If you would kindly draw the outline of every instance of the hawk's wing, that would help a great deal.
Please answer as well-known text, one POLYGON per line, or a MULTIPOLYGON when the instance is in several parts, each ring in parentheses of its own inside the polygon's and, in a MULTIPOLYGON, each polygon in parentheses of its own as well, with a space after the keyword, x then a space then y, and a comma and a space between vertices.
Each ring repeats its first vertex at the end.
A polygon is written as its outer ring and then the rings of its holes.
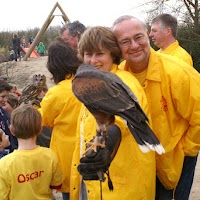
POLYGON ((72 82, 72 89, 75 95, 91 112, 95 111, 99 111, 107 113, 111 115, 117 115, 121 117, 127 121, 127 124, 132 134, 142 150, 142 151, 147 152, 151 149, 156 151, 161 155, 164 151, 162 146, 146 122, 148 119, 146 115, 140 106, 136 97, 133 93, 120 78, 113 73, 96 69, 94 66, 88 65, 81 65, 78 69, 76 74, 72 82))
POLYGON ((73 91, 75 95, 84 105, 95 108, 102 111, 107 112, 114 114, 118 111, 122 111, 127 108, 131 106, 134 106, 132 101, 131 103, 128 98, 126 102, 126 98, 122 97, 123 93, 114 86, 104 81, 94 77, 93 78, 77 77, 77 78, 73 80, 73 91), (120 100, 122 101, 115 101, 115 100, 120 98, 124 98, 120 100), (130 103, 131 105, 128 104, 130 103))
POLYGON ((81 65, 78 70, 72 83, 72 88, 75 95, 79 100, 87 106, 91 106, 101 110, 107 112, 114 114, 127 110, 135 106, 138 102, 137 98, 129 88, 119 77, 114 74, 110 72, 105 71, 101 71, 90 65, 81 65))

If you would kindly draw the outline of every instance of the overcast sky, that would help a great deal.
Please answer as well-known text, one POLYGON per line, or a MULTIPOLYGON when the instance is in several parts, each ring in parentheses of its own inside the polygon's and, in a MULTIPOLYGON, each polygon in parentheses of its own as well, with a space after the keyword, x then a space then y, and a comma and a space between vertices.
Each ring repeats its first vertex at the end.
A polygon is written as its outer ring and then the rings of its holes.
MULTIPOLYGON (((87 26, 93 26, 98 25, 111 26, 114 20, 121 15, 130 14, 144 21, 145 20, 144 7, 140 5, 145 1, 137 0, 57 0, 59 1, 53 0, 0 0, 0 31, 11 31, 24 30, 31 29, 36 27, 41 28, 57 1, 59 3, 71 22, 77 20, 87 26)), ((52 21, 51 25, 62 25, 63 21, 61 17, 56 16, 52 21)), ((56 9, 54 14, 60 14, 60 11, 56 9)))

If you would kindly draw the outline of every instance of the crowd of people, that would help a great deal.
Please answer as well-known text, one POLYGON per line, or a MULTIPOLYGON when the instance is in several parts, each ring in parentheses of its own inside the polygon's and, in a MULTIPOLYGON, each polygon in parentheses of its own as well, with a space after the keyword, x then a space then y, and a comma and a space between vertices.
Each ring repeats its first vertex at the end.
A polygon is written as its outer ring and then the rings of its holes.
MULTIPOLYGON (((25 37, 26 36, 23 36, 20 38, 17 33, 14 33, 13 35, 12 44, 12 48, 10 49, 10 53, 9 60, 11 61, 15 60, 16 61, 20 61, 24 54, 23 52, 23 48, 29 48, 32 43, 33 43, 34 39, 35 38, 31 35, 29 38, 28 43, 27 41, 25 37)), ((37 53, 41 56, 45 56, 46 54, 46 47, 43 42, 39 42, 38 46, 36 48, 37 53)))
MULTIPOLYGON (((148 200, 188 200, 193 181, 196 163, 200 146, 200 96, 198 91, 200 76, 193 66, 191 55, 179 45, 177 38, 178 23, 176 18, 169 14, 162 14, 152 19, 151 28, 149 32, 143 22, 133 16, 127 15, 122 16, 115 20, 112 27, 96 26, 87 28, 78 21, 70 22, 63 26, 60 32, 60 36, 54 39, 47 48, 48 52, 47 68, 52 75, 55 85, 50 88, 45 88, 38 105, 18 105, 16 94, 21 94, 5 81, 0 80, 0 199, 52 199, 51 189, 55 189, 62 193, 63 200, 125 199, 148 200), (84 154, 96 133, 97 125, 94 117, 90 112, 75 96, 72 89, 72 81, 80 64, 87 64, 99 69, 116 74, 131 90, 136 96, 141 107, 149 119, 149 125, 165 149, 165 153, 160 155, 153 151, 146 153, 141 152, 128 127, 122 118, 114 116, 114 123, 108 129, 104 148, 98 148, 91 157, 84 154), (44 126, 50 130, 46 143, 38 142, 39 136, 43 134, 44 126), (105 182, 99 178, 99 170, 107 174, 105 182), (160 50, 156 51, 150 46, 150 38, 160 50)), ((46 47, 41 47, 39 54, 44 55, 41 49, 46 51, 46 47)), ((18 36, 14 35, 15 43, 19 42, 18 36)), ((14 49, 16 56, 18 51, 14 49)), ((43 141, 47 139, 39 138, 43 141)))

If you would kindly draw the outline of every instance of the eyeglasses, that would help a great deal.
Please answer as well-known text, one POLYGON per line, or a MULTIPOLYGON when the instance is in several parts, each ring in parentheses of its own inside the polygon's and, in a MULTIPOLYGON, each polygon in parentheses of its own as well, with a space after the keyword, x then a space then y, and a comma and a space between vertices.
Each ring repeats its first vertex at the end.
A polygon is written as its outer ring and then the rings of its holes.
POLYGON ((132 42, 130 41, 132 40, 126 40, 119 42, 119 45, 122 47, 130 47, 132 42))
POLYGON ((130 47, 133 42, 139 44, 142 40, 143 42, 143 40, 145 36, 143 35, 139 35, 134 38, 132 39, 125 39, 119 42, 118 42, 121 47, 125 47, 126 48, 130 47))

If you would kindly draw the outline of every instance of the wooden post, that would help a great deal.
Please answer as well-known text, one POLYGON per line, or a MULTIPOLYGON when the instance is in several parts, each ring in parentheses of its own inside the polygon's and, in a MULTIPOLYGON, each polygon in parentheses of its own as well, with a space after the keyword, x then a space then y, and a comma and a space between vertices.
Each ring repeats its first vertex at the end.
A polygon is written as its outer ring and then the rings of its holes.
POLYGON ((57 1, 57 5, 60 10, 62 14, 62 17, 65 23, 68 22, 70 22, 69 18, 67 16, 63 10, 58 2, 57 1))
POLYGON ((27 52, 23 60, 26 61, 27 61, 28 57, 30 56, 32 52, 38 44, 40 40, 40 39, 45 32, 49 25, 52 21, 54 17, 53 14, 57 6, 59 8, 62 14, 63 19, 65 22, 65 23, 70 20, 69 19, 61 7, 58 2, 54 5, 54 6, 47 18, 42 27, 37 34, 33 42, 30 46, 30 47, 27 52))

